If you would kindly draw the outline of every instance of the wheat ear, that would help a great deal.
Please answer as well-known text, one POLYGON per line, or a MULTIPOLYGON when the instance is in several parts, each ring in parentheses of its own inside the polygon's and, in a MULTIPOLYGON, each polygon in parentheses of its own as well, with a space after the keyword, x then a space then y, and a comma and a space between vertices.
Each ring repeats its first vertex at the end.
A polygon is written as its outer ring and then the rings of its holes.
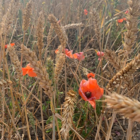
POLYGON ((0 33, 3 35, 7 35, 7 34, 11 28, 11 25, 14 18, 18 9, 18 7, 19 1, 11 0, 11 1, 8 8, 6 13, 2 18, 1 24, 0 25, 1 29, 0 33))
POLYGON ((106 61, 109 61, 111 64, 116 70, 117 71, 119 71, 121 67, 120 61, 118 57, 116 56, 115 52, 110 50, 106 50, 105 53, 104 57, 108 60, 106 61))
POLYGON ((23 23, 22 27, 24 31, 25 32, 26 32, 29 26, 30 22, 31 15, 32 7, 31 0, 26 4, 26 7, 23 14, 23 23))
POLYGON ((125 118, 132 119, 130 120, 140 122, 140 102, 136 101, 138 100, 127 98, 129 97, 124 96, 114 93, 112 93, 112 94, 108 96, 106 94, 105 99, 106 97, 105 102, 107 103, 107 107, 110 108, 114 109, 115 112, 125 117, 125 118))
POLYGON ((83 23, 71 23, 73 24, 69 24, 62 27, 66 30, 69 29, 74 29, 80 27, 84 26, 83 25, 83 23))
POLYGON ((0 88, 3 86, 6 88, 12 84, 12 81, 5 79, 6 80, 0 79, 0 88))
POLYGON ((100 48, 101 50, 101 34, 100 25, 100 21, 99 16, 96 10, 94 8, 92 12, 93 17, 94 27, 96 38, 100 48))
POLYGON ((51 43, 53 31, 53 26, 51 25, 48 33, 47 40, 47 48, 51 43))
POLYGON ((22 44, 21 47, 22 52, 25 57, 25 58, 31 65, 34 69, 35 73, 36 71, 37 77, 40 81, 40 83, 39 83, 42 88, 44 89, 46 94, 50 97, 53 95, 54 91, 53 92, 52 82, 53 81, 49 80, 49 76, 48 73, 47 73, 45 68, 43 67, 41 62, 37 61, 37 55, 36 57, 35 52, 33 52, 25 46, 22 44))
POLYGON ((61 53, 57 61, 56 62, 54 73, 54 79, 56 82, 57 83, 59 79, 59 77, 62 71, 63 65, 64 67, 65 59, 65 54, 61 53))
POLYGON ((128 53, 132 52, 130 51, 135 42, 137 37, 136 34, 138 30, 137 27, 138 23, 139 11, 140 13, 139 8, 139 0, 129 0, 128 2, 129 8, 128 13, 126 18, 127 20, 126 26, 127 32, 123 35, 125 35, 124 38, 124 47, 127 51, 127 53, 128 53))
POLYGON ((63 109, 62 122, 62 126, 60 131, 62 136, 65 140, 67 140, 69 134, 70 128, 72 125, 73 118, 74 108, 74 104, 76 101, 76 92, 75 92, 72 90, 71 90, 66 94, 69 96, 65 97, 65 101, 63 105, 63 109))
POLYGON ((21 81, 23 77, 22 73, 22 69, 20 63, 20 62, 17 55, 14 47, 10 47, 12 46, 10 45, 8 46, 8 50, 10 57, 11 60, 14 65, 17 75, 18 79, 21 79, 21 81))
POLYGON ((37 42, 39 53, 39 59, 41 60, 42 49, 44 44, 43 43, 43 37, 44 27, 43 29, 44 23, 44 19, 43 12, 40 12, 39 15, 37 26, 37 42))
POLYGON ((126 67, 125 67, 116 74, 109 82, 106 88, 110 91, 115 87, 119 85, 121 81, 121 78, 123 80, 127 80, 127 76, 128 77, 136 71, 136 69, 140 67, 140 54, 137 54, 139 55, 135 57, 131 62, 126 65, 126 67))
POLYGON ((59 25, 57 20, 55 16, 51 14, 48 16, 48 18, 51 23, 51 24, 53 27, 56 33, 63 48, 65 48, 67 42, 67 38, 65 32, 64 34, 64 29, 59 25))

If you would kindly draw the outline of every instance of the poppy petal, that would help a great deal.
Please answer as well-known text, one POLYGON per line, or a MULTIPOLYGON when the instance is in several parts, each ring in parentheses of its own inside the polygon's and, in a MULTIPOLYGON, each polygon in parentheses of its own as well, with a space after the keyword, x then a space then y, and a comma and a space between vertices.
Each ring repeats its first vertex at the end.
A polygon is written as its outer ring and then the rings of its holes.
POLYGON ((15 46, 15 43, 12 43, 9 45, 14 46, 15 46))
POLYGON ((29 70, 28 73, 29 76, 32 77, 36 77, 37 75, 33 70, 29 70))
POLYGON ((88 101, 92 106, 95 110, 96 104, 95 100, 90 100, 92 101, 88 101))
POLYGON ((96 79, 89 78, 91 79, 87 80, 89 81, 89 87, 91 92, 91 96, 90 100, 92 99, 96 100, 95 99, 97 100, 101 98, 104 92, 105 91, 101 88, 99 86, 96 79))
POLYGON ((96 75, 92 73, 88 73, 87 76, 88 79, 92 77, 93 79, 95 76, 96 75))
POLYGON ((22 73, 24 77, 26 75, 28 70, 26 68, 22 68, 22 73))
POLYGON ((118 19, 118 23, 122 23, 123 21, 123 19, 118 19))
POLYGON ((56 55, 58 53, 58 49, 56 49, 55 51, 56 55))
POLYGON ((79 90, 79 94, 82 98, 83 100, 88 101, 88 100, 81 88, 80 86, 79 90))
POLYGON ((5 45, 6 50, 7 48, 7 46, 9 45, 5 45))

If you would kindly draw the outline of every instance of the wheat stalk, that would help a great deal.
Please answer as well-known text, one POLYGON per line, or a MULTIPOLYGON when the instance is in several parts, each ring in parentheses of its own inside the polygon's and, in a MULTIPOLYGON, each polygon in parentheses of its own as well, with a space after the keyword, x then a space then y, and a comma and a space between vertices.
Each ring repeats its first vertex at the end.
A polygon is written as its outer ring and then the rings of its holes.
POLYGON ((48 16, 48 18, 51 23, 51 24, 53 27, 56 33, 63 48, 67 47, 66 46, 67 41, 67 37, 65 33, 64 34, 64 29, 59 25, 57 20, 55 16, 51 14, 48 16))
POLYGON ((11 0, 11 1, 8 8, 6 13, 2 18, 2 20, 0 25, 1 29, 0 33, 2 34, 0 35, 7 35, 7 34, 11 28, 11 25, 14 18, 18 9, 18 7, 19 1, 11 0))
POLYGON ((108 96, 106 94, 105 99, 106 97, 105 102, 107 103, 107 107, 110 108, 114 109, 115 112, 118 113, 126 118, 131 119, 133 121, 135 121, 140 122, 140 102, 136 101, 138 100, 132 99, 131 99, 122 95, 116 94, 117 93, 112 93, 112 94, 108 96))
POLYGON ((4 86, 6 88, 12 84, 12 81, 5 79, 6 80, 0 79, 0 87, 4 86))
POLYGON ((36 71, 37 77, 40 81, 40 83, 39 83, 42 88, 44 89, 46 94, 50 97, 53 95, 54 91, 53 92, 52 82, 53 81, 49 80, 49 76, 47 72, 46 73, 46 68, 43 67, 41 62, 39 61, 37 61, 37 55, 36 57, 35 52, 33 52, 25 46, 22 44, 21 47, 22 52, 25 57, 25 58, 31 65, 34 69, 35 73, 36 71))
POLYGON ((23 14, 23 23, 22 27, 24 31, 24 34, 26 32, 29 26, 30 22, 31 15, 32 7, 31 0, 26 4, 26 7, 23 14))
POLYGON ((104 57, 109 61, 114 68, 118 71, 120 70, 121 66, 119 58, 116 56, 115 52, 110 50, 106 50, 105 53, 104 57))
POLYGON ((99 16, 96 10, 94 8, 93 11, 91 13, 93 16, 94 28, 97 41, 99 45, 101 51, 101 36, 100 25, 100 21, 99 16))
POLYGON ((127 53, 128 53, 132 52, 130 51, 135 42, 137 37, 136 34, 138 30, 137 27, 138 23, 139 11, 139 0, 129 0, 128 3, 129 7, 128 12, 126 19, 127 19, 126 27, 127 31, 124 35, 124 44, 123 44, 126 51, 127 49, 127 53))
POLYGON ((69 29, 73 29, 83 26, 83 23, 71 23, 73 24, 68 24, 62 27, 66 30, 69 29))
POLYGON ((14 65, 17 75, 18 79, 22 80, 23 76, 22 73, 22 69, 20 63, 20 62, 17 55, 14 47, 11 47, 11 45, 8 45, 8 50, 10 57, 11 60, 14 65))
POLYGON ((47 40, 47 48, 51 43, 53 31, 53 26, 51 25, 48 33, 47 40))
POLYGON ((127 80, 127 77, 130 77, 132 73, 133 74, 136 70, 136 69, 140 67, 140 54, 138 54, 135 58, 122 69, 110 80, 106 88, 110 91, 115 87, 119 85, 121 82, 121 80, 127 80))
POLYGON ((67 140, 69 134, 70 128, 72 125, 73 118, 74 108, 74 104, 76 101, 76 92, 75 92, 72 90, 71 90, 67 93, 68 95, 69 96, 65 97, 65 101, 63 105, 63 109, 62 122, 62 126, 60 131, 62 136, 65 140, 67 140))
POLYGON ((56 62, 54 73, 54 79, 56 82, 57 83, 59 79, 59 77, 62 71, 63 65, 64 67, 65 59, 65 54, 61 53, 57 61, 56 62))
POLYGON ((43 36, 44 28, 43 27, 44 23, 44 19, 43 12, 40 12, 39 15, 37 26, 37 42, 39 53, 39 59, 41 60, 42 49, 44 45, 43 42, 43 36))

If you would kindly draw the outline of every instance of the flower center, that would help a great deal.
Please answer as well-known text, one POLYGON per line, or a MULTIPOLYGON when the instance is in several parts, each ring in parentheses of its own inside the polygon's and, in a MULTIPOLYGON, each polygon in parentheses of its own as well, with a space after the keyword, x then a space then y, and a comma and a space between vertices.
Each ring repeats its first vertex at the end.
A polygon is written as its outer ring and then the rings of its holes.
POLYGON ((87 98, 90 98, 91 94, 91 92, 86 92, 85 94, 87 98))

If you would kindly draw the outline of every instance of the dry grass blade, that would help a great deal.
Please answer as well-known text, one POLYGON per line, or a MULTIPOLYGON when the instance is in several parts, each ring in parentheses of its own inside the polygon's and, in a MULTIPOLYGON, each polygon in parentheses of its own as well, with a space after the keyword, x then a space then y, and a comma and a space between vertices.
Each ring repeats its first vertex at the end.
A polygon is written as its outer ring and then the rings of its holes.
POLYGON ((67 37, 65 33, 64 34, 64 29, 59 25, 57 20, 55 16, 51 14, 51 15, 48 16, 48 18, 51 23, 51 24, 53 27, 56 33, 63 48, 67 47, 66 46, 67 41, 67 37))
POLYGON ((64 111, 63 109, 62 122, 62 127, 60 131, 62 136, 65 140, 67 140, 71 126, 72 126, 73 115, 74 111, 74 104, 76 101, 76 92, 75 92, 72 90, 71 90, 67 93, 68 95, 69 96, 65 97, 65 101, 63 105, 64 111))
POLYGON ((40 12, 39 15, 37 26, 37 42, 39 53, 39 59, 41 60, 42 49, 44 45, 43 42, 43 37, 44 27, 43 29, 44 23, 44 19, 43 12, 40 12))
POLYGON ((114 93, 109 96, 105 96, 106 99, 105 100, 106 104, 107 102, 107 107, 110 108, 114 109, 115 112, 127 118, 133 120, 131 121, 135 121, 140 122, 140 102, 136 101, 138 100, 132 99, 131 99, 127 97, 114 93))
POLYGON ((22 73, 22 69, 20 63, 20 62, 17 55, 14 47, 10 47, 12 46, 10 45, 8 46, 8 50, 10 57, 11 60, 14 65, 17 75, 18 79, 21 79, 21 81, 23 77, 22 73))
POLYGON ((110 50, 106 50, 105 52, 105 56, 104 56, 107 60, 107 62, 108 60, 111 64, 117 71, 120 70, 121 66, 119 58, 116 56, 115 52, 110 50))
POLYGON ((23 16, 23 23, 22 27, 24 31, 25 33, 28 28, 30 23, 31 14, 32 8, 31 0, 27 3, 23 16))
POLYGON ((26 60, 30 62, 31 66, 33 67, 35 72, 36 72, 37 76, 37 77, 40 81, 40 83, 39 83, 42 88, 44 89, 46 94, 50 97, 52 96, 54 91, 53 92, 52 82, 53 81, 49 80, 49 76, 48 73, 47 73, 45 68, 43 67, 41 62, 37 61, 37 55, 36 57, 35 52, 33 52, 25 46, 22 44, 21 47, 22 52, 25 57, 26 60))
POLYGON ((128 77, 136 71, 136 69, 140 67, 140 54, 137 54, 139 55, 135 57, 131 62, 126 65, 126 67, 125 67, 116 74, 109 82, 106 88, 110 91, 115 87, 119 85, 121 81, 121 78, 123 80, 127 80, 127 76, 128 77))

